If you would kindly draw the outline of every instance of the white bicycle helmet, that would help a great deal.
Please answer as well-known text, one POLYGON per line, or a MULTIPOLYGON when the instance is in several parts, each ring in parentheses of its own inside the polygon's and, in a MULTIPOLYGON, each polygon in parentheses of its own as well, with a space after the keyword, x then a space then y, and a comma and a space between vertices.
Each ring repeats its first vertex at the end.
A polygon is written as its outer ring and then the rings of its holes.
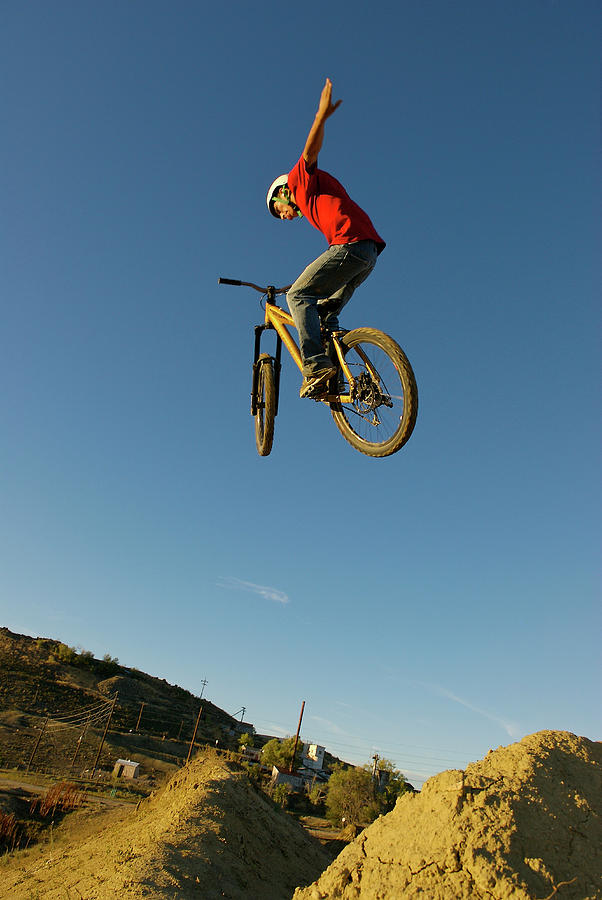
MULTIPOLYGON (((279 219, 280 217, 276 212, 273 206, 273 202, 276 198, 275 196, 280 188, 287 185, 288 174, 282 174, 272 182, 268 190, 266 200, 269 212, 275 217, 279 219)), ((303 216, 291 199, 282 202, 288 202, 296 212, 297 216, 303 216)))

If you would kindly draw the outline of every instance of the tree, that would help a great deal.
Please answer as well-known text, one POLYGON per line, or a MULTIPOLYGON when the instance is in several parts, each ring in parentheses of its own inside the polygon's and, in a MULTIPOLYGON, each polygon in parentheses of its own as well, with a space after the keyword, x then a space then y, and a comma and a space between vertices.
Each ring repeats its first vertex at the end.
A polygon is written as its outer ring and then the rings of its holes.
POLYGON ((407 792, 413 790, 412 786, 407 782, 404 776, 394 765, 389 759, 381 759, 378 761, 377 788, 377 793, 379 797, 381 807, 381 812, 388 812, 394 807, 398 797, 407 792))
POLYGON ((238 744, 239 750, 242 750, 243 746, 250 748, 254 746, 254 740, 252 734, 248 733, 244 733, 239 736, 238 740, 238 744))
MULTIPOLYGON (((262 749, 261 761, 262 765, 270 767, 274 765, 282 769, 289 769, 291 765, 295 740, 294 738, 290 737, 283 740, 275 738, 267 742, 262 749)), ((302 757, 302 742, 299 742, 296 757, 296 766, 300 765, 302 757)))
POLYGON ((317 807, 324 803, 327 793, 327 785, 320 783, 316 783, 311 789, 309 794, 309 798, 312 804, 317 807))
POLYGON ((273 798, 275 802, 280 804, 284 808, 286 807, 291 790, 290 784, 282 783, 275 786, 273 790, 273 798))
POLYGON ((378 805, 375 800, 375 792, 371 775, 367 768, 347 767, 336 765, 328 783, 328 791, 326 799, 326 813, 328 818, 336 824, 341 824, 344 820, 345 824, 360 825, 367 825, 378 816, 378 805))
POLYGON ((326 810, 328 818, 339 825, 344 818, 346 824, 366 826, 381 814, 390 811, 395 805, 397 798, 403 793, 412 789, 400 771, 396 769, 393 763, 386 759, 378 760, 378 771, 375 778, 372 773, 372 767, 367 765, 360 768, 336 766, 328 783, 328 792, 326 800, 326 810))

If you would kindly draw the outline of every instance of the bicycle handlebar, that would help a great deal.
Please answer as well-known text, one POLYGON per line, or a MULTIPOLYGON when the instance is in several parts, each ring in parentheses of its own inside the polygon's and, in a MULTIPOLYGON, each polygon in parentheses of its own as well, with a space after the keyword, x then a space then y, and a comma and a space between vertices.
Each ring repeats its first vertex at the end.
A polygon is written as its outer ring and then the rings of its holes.
POLYGON ((292 285, 279 288, 274 288, 273 286, 261 287, 253 283, 228 278, 218 277, 218 284, 225 284, 237 286, 249 286, 263 294, 267 294, 270 289, 274 291, 274 294, 279 294, 286 293, 292 285))

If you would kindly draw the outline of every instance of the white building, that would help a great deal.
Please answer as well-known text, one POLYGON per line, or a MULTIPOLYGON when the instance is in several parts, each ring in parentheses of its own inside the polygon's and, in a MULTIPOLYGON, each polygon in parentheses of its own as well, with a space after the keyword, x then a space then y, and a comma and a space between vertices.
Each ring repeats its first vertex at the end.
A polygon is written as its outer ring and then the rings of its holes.
POLYGON ((322 771, 324 761, 325 747, 316 744, 304 743, 303 746, 303 757, 302 764, 304 767, 318 771, 322 771))
POLYGON ((294 790, 301 790, 305 781, 302 776, 297 774, 293 774, 282 769, 276 766, 273 766, 271 780, 276 785, 284 783, 289 785, 294 790))

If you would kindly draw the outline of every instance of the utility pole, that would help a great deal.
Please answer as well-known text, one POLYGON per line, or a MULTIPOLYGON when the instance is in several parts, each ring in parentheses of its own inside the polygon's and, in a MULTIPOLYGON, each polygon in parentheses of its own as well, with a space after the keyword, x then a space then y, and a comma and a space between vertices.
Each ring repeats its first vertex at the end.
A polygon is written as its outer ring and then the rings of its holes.
POLYGON ((140 703, 142 704, 141 705, 135 729, 136 732, 138 732, 142 714, 144 706, 146 705, 144 701, 140 703))
POLYGON ((299 736, 301 724, 303 716, 305 704, 305 700, 302 703, 300 715, 296 734, 293 752, 291 764, 291 774, 295 773, 294 772, 295 766, 295 759, 299 736))
POLYGON ((202 691, 201 689, 200 699, 202 699, 204 690, 208 682, 207 679, 203 679, 202 681, 201 679, 202 691))
POLYGON ((372 780, 376 782, 377 776, 377 769, 378 761, 380 757, 377 753, 375 753, 372 758, 374 762, 373 763, 372 776, 372 780))
POLYGON ((201 706, 198 714, 193 734, 190 745, 186 762, 186 766, 190 760, 194 744, 203 707, 201 706))
POLYGON ((43 725, 32 752, 26 767, 26 773, 30 772, 29 771, 35 755, 37 751, 42 737, 48 724, 49 718, 48 716, 44 721, 43 725))
POLYGON ((96 771, 102 750, 109 727, 112 716, 117 699, 117 695, 114 696, 111 707, 98 752, 92 770, 91 777, 93 780, 96 771))
POLYGON ((81 734, 78 739, 74 755, 71 762, 71 769, 73 769, 77 757, 87 730, 89 725, 90 717, 88 719, 81 734))

